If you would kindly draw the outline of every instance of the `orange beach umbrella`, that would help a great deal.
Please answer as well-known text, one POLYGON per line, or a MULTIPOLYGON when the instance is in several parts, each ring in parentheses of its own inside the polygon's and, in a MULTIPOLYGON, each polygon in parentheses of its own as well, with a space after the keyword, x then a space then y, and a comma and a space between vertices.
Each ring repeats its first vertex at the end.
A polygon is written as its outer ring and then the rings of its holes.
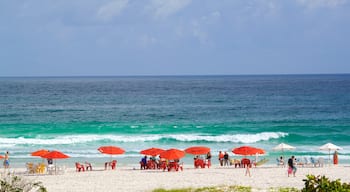
POLYGON ((160 157, 163 158, 170 160, 179 159, 185 156, 185 152, 181 150, 177 149, 169 149, 165 151, 161 153, 160 152, 160 157))
POLYGON ((261 154, 265 154, 265 151, 262 149, 249 146, 240 146, 242 147, 235 148, 231 151, 234 153, 240 155, 252 155, 261 154))
POLYGON ((202 146, 192 146, 194 147, 190 147, 186 149, 185 148, 185 152, 190 154, 197 155, 208 154, 206 153, 210 152, 210 148, 202 146))
POLYGON ((150 148, 140 151, 140 154, 147 155, 156 156, 165 151, 165 150, 158 148, 152 148, 154 147, 150 148))
POLYGON ((36 156, 41 157, 46 154, 50 152, 49 151, 45 149, 42 149, 35 151, 31 153, 31 156, 36 156))
POLYGON ((71 157, 59 151, 51 151, 47 153, 42 156, 43 158, 50 159, 63 159, 71 157))
POLYGON ((114 146, 102 146, 98 148, 98 152, 99 151, 102 153, 112 155, 122 154, 125 153, 125 150, 121 148, 114 146))

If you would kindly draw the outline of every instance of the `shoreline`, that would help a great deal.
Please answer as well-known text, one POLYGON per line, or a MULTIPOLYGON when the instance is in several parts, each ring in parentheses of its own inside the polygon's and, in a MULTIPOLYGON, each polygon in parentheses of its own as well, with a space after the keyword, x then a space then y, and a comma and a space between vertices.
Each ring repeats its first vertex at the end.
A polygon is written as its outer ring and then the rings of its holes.
POLYGON ((334 166, 316 167, 298 167, 296 177, 287 177, 287 168, 283 168, 275 166, 262 166, 251 169, 251 177, 245 175, 245 168, 223 167, 216 165, 209 168, 199 169, 195 169, 192 164, 184 164, 184 171, 173 171, 169 172, 160 170, 140 170, 138 166, 135 170, 136 165, 118 166, 116 170, 104 170, 104 167, 93 167, 93 171, 78 172, 72 167, 67 168, 64 174, 52 175, 42 174, 44 175, 27 175, 24 168, 14 168, 10 169, 11 173, 22 175, 27 179, 34 181, 41 181, 49 192, 68 191, 75 192, 92 191, 151 191, 158 188, 170 189, 194 187, 192 188, 219 186, 230 186, 234 185, 241 186, 249 186, 258 191, 265 191, 272 187, 274 188, 283 187, 292 187, 300 189, 304 186, 303 178, 304 180, 307 174, 324 175, 332 180, 341 179, 341 182, 350 182, 350 174, 347 173, 350 169, 350 165, 343 164, 334 166))

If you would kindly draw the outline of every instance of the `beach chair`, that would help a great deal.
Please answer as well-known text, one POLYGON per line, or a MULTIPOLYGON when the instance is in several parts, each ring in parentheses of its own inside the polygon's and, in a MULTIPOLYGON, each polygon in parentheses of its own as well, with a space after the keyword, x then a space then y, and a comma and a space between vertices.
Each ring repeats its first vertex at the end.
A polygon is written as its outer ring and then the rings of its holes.
POLYGON ((85 170, 84 166, 82 165, 78 162, 75 163, 76 171, 77 172, 82 172, 80 171, 84 172, 85 170))
POLYGON ((197 168, 205 168, 205 163, 203 159, 196 158, 194 161, 194 167, 197 168))
POLYGON ((113 171, 115 169, 117 164, 117 160, 113 160, 110 162, 105 162, 105 171, 109 166, 113 171))
POLYGON ((39 164, 36 168, 36 173, 43 174, 44 174, 46 169, 46 165, 43 163, 39 163, 39 164))
POLYGON ((207 166, 209 169, 211 165, 211 160, 207 159, 206 158, 204 166, 207 166))
POLYGON ((245 168, 245 167, 250 165, 251 164, 250 159, 244 158, 241 160, 241 167, 245 168))
POLYGON ((319 164, 318 163, 315 159, 314 157, 310 157, 310 161, 312 166, 315 167, 319 164))
POLYGON ((34 174, 36 171, 34 164, 35 163, 29 162, 27 163, 26 164, 26 173, 29 174, 34 174))
POLYGON ((254 164, 256 166, 254 167, 260 166, 268 162, 270 160, 268 159, 264 158, 258 161, 254 164))
POLYGON ((146 166, 147 169, 155 169, 156 167, 156 165, 155 161, 151 160, 148 160, 146 166))
POLYGON ((85 162, 85 167, 86 169, 84 170, 88 171, 90 168, 90 171, 92 171, 92 167, 91 163, 87 162, 85 162))
POLYGON ((160 161, 159 166, 158 168, 164 171, 166 170, 167 166, 167 162, 165 161, 160 161))
POLYGON ((324 167, 324 158, 323 157, 319 157, 318 160, 319 167, 324 167))
POLYGON ((230 165, 234 165, 235 167, 236 168, 241 166, 241 161, 238 159, 231 159, 230 161, 230 165))
POLYGON ((181 164, 177 162, 173 161, 175 162, 169 162, 168 167, 168 171, 173 171, 171 170, 178 171, 180 170, 183 171, 183 166, 181 162, 181 164))
POLYGON ((304 166, 308 166, 311 165, 310 160, 306 157, 302 158, 304 159, 303 162, 304 162, 304 166))

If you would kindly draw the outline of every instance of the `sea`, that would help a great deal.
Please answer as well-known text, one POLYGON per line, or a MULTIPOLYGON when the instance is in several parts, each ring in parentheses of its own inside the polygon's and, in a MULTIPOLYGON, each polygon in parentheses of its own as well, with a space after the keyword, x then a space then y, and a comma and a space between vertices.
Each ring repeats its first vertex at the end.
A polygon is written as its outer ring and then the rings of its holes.
MULTIPOLYGON (((142 156, 139 152, 144 149, 155 147, 166 149, 175 148, 183 150, 192 146, 205 146, 210 148, 213 156, 212 164, 218 163, 217 158, 219 151, 227 151, 231 158, 242 158, 232 153, 232 149, 242 146, 251 146, 264 149, 266 153, 259 158, 269 159, 268 164, 272 165, 276 163, 276 158, 282 155, 288 157, 294 154, 297 158, 310 157, 323 157, 327 159, 334 151, 321 151, 318 147, 329 142, 344 148, 338 151, 340 163, 350 163, 350 74, 345 74, 323 75, 247 75, 225 76, 132 76, 110 77, 0 77, 0 155, 9 150, 11 167, 24 167, 25 162, 41 162, 40 158, 30 156, 31 152, 41 149, 58 150, 70 156, 70 158, 57 160, 57 162, 73 167, 75 162, 87 161, 101 165, 112 158, 117 159, 119 165, 137 165, 142 156), (100 153, 97 148, 110 145, 125 149, 125 154, 111 156, 100 153), (294 146, 296 150, 286 151, 276 151, 272 149, 282 142, 294 146)), ((192 163, 193 155, 187 154, 181 161, 192 163)))

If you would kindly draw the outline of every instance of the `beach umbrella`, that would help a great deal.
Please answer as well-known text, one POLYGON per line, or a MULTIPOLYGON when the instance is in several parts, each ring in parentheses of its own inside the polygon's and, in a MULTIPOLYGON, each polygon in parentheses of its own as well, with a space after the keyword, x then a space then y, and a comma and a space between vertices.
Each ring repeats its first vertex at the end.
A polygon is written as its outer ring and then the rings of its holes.
POLYGON ((36 156, 41 157, 46 154, 49 153, 49 150, 44 149, 40 149, 40 150, 35 151, 31 153, 31 156, 36 156))
POLYGON ((63 159, 71 157, 59 151, 54 151, 56 150, 52 151, 51 151, 47 153, 40 157, 48 159, 54 159, 55 161, 55 173, 56 175, 56 170, 57 166, 56 165, 56 159, 63 159))
POLYGON ((273 148, 273 150, 278 151, 282 151, 283 160, 284 158, 285 160, 284 155, 284 151, 289 150, 294 150, 295 148, 295 147, 284 143, 280 143, 280 144, 273 148))
POLYGON ((262 149, 249 146, 240 146, 242 147, 235 148, 231 151, 235 154, 242 155, 250 155, 265 154, 265 151, 262 149))
POLYGON ((341 150, 342 148, 338 146, 331 143, 326 143, 328 144, 323 145, 320 147, 319 148, 320 150, 324 150, 329 152, 329 158, 328 160, 330 164, 330 152, 332 151, 341 150))
POLYGON ((43 158, 50 159, 62 159, 69 158, 69 156, 59 151, 51 151, 42 156, 43 158))
POLYGON ((163 158, 170 160, 180 159, 181 158, 185 156, 185 152, 181 150, 177 149, 169 149, 165 151, 161 153, 160 152, 160 157, 163 158))
POLYGON ((164 149, 156 148, 152 148, 154 147, 150 148, 140 151, 140 154, 154 156, 156 156, 165 151, 164 149))
POLYGON ((108 154, 111 155, 111 162, 112 160, 112 155, 117 155, 126 153, 125 152, 125 150, 121 148, 114 146, 102 146, 98 148, 98 152, 99 151, 104 154, 108 154))
POLYGON ((98 151, 102 152, 101 153, 113 155, 121 154, 125 153, 125 150, 121 148, 114 146, 102 146, 98 148, 98 151))
POLYGON ((190 154, 197 155, 208 154, 206 153, 210 152, 210 148, 202 146, 192 146, 194 147, 190 147, 186 149, 185 148, 185 152, 190 154))

